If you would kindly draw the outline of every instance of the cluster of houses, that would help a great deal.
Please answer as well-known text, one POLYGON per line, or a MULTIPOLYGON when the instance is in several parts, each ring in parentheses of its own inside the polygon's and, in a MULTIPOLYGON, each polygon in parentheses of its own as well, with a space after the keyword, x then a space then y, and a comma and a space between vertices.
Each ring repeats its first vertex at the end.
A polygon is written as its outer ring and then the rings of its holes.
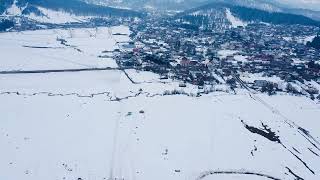
MULTIPOLYGON (((238 76, 242 73, 262 73, 267 76, 276 76, 287 82, 298 82, 303 83, 312 81, 320 85, 320 51, 306 46, 306 40, 319 32, 319 28, 310 26, 292 25, 248 24, 248 26, 228 29, 222 32, 214 29, 204 31, 200 30, 188 29, 178 26, 175 21, 168 19, 150 19, 148 20, 130 24, 132 43, 130 48, 124 48, 116 57, 120 66, 127 68, 133 68, 151 71, 160 74, 162 78, 171 78, 178 79, 185 83, 191 83, 197 85, 201 88, 206 84, 215 84, 228 83, 232 88, 242 85, 234 76, 238 76)), ((265 80, 257 80, 253 87, 260 87, 260 89, 265 89, 272 86, 276 88, 277 84, 269 82, 265 80)), ((309 84, 306 84, 307 90, 310 94, 319 94, 319 89, 309 84)), ((297 94, 293 87, 286 88, 297 94)))

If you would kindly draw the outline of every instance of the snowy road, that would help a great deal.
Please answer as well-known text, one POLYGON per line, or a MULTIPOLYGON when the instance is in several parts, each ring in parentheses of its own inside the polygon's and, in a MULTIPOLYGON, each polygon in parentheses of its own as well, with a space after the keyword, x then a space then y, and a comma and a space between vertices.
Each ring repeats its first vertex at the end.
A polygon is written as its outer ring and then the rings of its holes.
POLYGON ((42 70, 36 70, 18 71, 0 71, 0 74, 36 74, 51 73, 68 72, 74 72, 91 71, 98 71, 115 70, 120 70, 120 68, 115 68, 107 67, 105 68, 91 68, 73 69, 60 69, 42 70))

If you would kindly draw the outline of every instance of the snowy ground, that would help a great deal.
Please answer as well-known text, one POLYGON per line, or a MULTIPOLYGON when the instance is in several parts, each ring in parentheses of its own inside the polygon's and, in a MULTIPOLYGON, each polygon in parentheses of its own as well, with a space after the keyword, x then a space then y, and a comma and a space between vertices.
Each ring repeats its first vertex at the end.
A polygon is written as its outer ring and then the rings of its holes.
POLYGON ((98 58, 98 56, 104 55, 102 51, 112 51, 117 48, 117 42, 127 42, 130 38, 127 36, 119 36, 111 35, 118 33, 129 34, 129 28, 125 26, 118 26, 109 28, 84 29, 56 29, 52 30, 30 31, 7 33, 0 33, 0 41, 2 45, 0 46, 1 58, 0 71, 21 70, 31 70, 40 69, 44 70, 49 69, 65 69, 80 68, 117 67, 117 65, 113 59, 109 58, 98 58), (58 39, 63 39, 67 41, 64 46, 58 39))
MULTIPOLYGON (((119 70, 107 70, 105 71, 49 73, 41 74, 0 74, 0 112, 1 116, 0 127, 0 179, 11 180, 76 180, 80 178, 84 180, 122 179, 129 180, 228 180, 232 179, 259 180, 273 179, 294 180, 299 176, 308 180, 316 180, 320 178, 320 138, 319 123, 320 111, 319 105, 305 97, 286 95, 269 96, 262 94, 255 94, 239 88, 236 95, 220 92, 216 92, 198 97, 193 96, 198 92, 197 88, 189 85, 185 88, 179 88, 179 83, 171 80, 159 80, 159 76, 152 73, 126 69, 126 74, 119 70), (174 90, 185 91, 184 95, 169 95, 174 90)), ((0 59, 4 70, 54 68, 64 67, 73 68, 78 66, 59 61, 55 64, 46 64, 52 56, 73 55, 63 50, 48 54, 42 61, 35 58, 29 60, 26 66, 21 65, 25 58, 32 55, 34 49, 21 50, 17 40, 26 36, 24 32, 19 36, 14 33, 0 34, 0 36, 12 36, 11 40, 0 39, 1 42, 12 43, 11 48, 0 52, 15 51, 26 54, 20 58, 0 59)), ((76 39, 72 38, 67 41, 86 52, 83 58, 100 52, 87 44, 101 41, 87 36, 84 30, 74 30, 76 39)), ((43 42, 40 37, 47 39, 53 31, 49 30, 34 35, 28 42, 38 37, 35 43, 43 42)), ((115 47, 108 45, 109 41, 106 37, 106 43, 97 43, 97 48, 105 49, 115 47)), ((95 67, 97 59, 85 63, 95 67)), ((104 38, 105 33, 98 36, 104 38)), ((77 57, 76 51, 73 57, 77 57)))
POLYGON ((244 27, 247 26, 247 23, 244 22, 239 19, 233 15, 231 11, 229 10, 231 9, 226 9, 226 16, 229 21, 230 22, 232 27, 236 28, 240 26, 244 27))
POLYGON ((226 57, 231 56, 237 53, 238 53, 238 51, 232 50, 219 50, 218 52, 218 56, 221 58, 228 58, 226 57))

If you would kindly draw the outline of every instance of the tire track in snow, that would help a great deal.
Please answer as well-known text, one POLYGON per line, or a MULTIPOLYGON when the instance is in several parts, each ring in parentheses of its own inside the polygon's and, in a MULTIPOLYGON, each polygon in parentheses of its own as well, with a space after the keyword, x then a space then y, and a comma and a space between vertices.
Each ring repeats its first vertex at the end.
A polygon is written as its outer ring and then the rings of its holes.
POLYGON ((108 180, 114 180, 115 178, 115 174, 116 160, 118 149, 119 133, 120 125, 121 113, 120 111, 117 119, 117 121, 116 119, 114 130, 115 130, 113 140, 113 147, 111 157, 110 167, 109 178, 108 180))
POLYGON ((218 175, 243 175, 252 176, 263 177, 273 180, 280 180, 282 179, 278 178, 265 174, 256 172, 248 171, 208 171, 203 173, 197 178, 195 179, 197 180, 201 180, 209 176, 218 175))
MULTIPOLYGON (((129 132, 125 132, 125 127, 123 127, 124 122, 123 121, 123 113, 122 115, 123 109, 123 105, 122 100, 125 100, 131 98, 137 97, 143 94, 149 95, 150 93, 137 92, 136 94, 122 98, 116 97, 112 100, 110 101, 119 101, 121 104, 121 110, 119 113, 119 117, 116 123, 116 127, 114 138, 114 144, 112 158, 111 173, 109 179, 110 180, 124 180, 124 176, 123 172, 125 157, 124 155, 126 151, 129 151, 130 147, 130 125, 127 130, 129 132), (122 133, 127 133, 127 139, 122 139, 124 134, 122 133), (126 141, 126 145, 124 145, 123 141, 126 141), (119 174, 115 174, 116 172, 117 170, 119 174)), ((115 44, 118 48, 122 50, 122 49, 112 34, 113 34, 112 30, 110 27, 108 30, 108 34, 111 40, 112 39, 115 43, 115 44)), ((132 84, 137 84, 127 73, 124 68, 120 68, 118 69, 122 71, 132 84)), ((130 170, 133 171, 133 162, 130 161, 132 160, 128 160, 129 162, 130 170)), ((134 174, 132 174, 132 180, 136 179, 135 178, 134 174)), ((121 80, 119 75, 119 81, 121 80)), ((119 67, 120 67, 118 62, 117 62, 119 67)))
POLYGON ((293 172, 290 168, 286 167, 286 168, 290 174, 294 176, 295 178, 295 180, 305 180, 293 172))

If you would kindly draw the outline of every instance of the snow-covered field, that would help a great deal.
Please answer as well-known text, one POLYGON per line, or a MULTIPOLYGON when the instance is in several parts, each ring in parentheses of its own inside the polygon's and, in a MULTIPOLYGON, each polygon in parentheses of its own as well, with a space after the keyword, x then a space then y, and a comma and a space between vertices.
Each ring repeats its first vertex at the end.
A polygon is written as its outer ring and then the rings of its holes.
MULTIPOLYGON (((237 94, 215 92, 198 97, 194 95, 199 91, 196 87, 189 85, 185 88, 180 88, 179 83, 171 80, 160 80, 158 75, 152 73, 133 70, 108 70, 104 71, 47 73, 41 74, 0 74, 0 179, 9 180, 101 180, 105 179, 112 180, 228 180, 232 179, 259 180, 274 179, 295 180, 298 176, 307 180, 318 180, 320 176, 320 136, 319 125, 320 109, 318 104, 305 97, 286 95, 268 96, 264 94, 254 94, 242 89, 237 89, 237 94), (172 90, 185 91, 183 95, 171 95, 172 90)), ((117 36, 111 38, 106 27, 95 37, 88 36, 93 30, 84 29, 74 30, 72 38, 68 38, 68 31, 58 30, 0 34, 0 42, 9 46, 0 46, 1 50, 9 58, 1 58, 1 70, 69 68, 83 67, 81 65, 60 61, 51 62, 51 57, 60 57, 93 67, 101 67, 105 60, 95 58, 102 50, 115 48, 110 39, 121 38, 116 41, 127 41, 129 37, 117 36), (62 46, 54 40, 59 36, 86 53, 81 54, 73 49, 65 48, 54 51, 22 47, 26 42, 30 46, 62 46)), ((117 32, 125 27, 112 28, 112 32, 117 32)))
POLYGON ((0 46, 1 58, 0 71, 21 70, 33 70, 40 69, 44 70, 53 69, 91 68, 112 67, 117 67, 117 65, 113 59, 109 58, 100 58, 97 56, 104 55, 102 51, 112 51, 117 48, 117 42, 127 42, 130 38, 127 36, 115 36, 116 33, 129 34, 129 28, 125 26, 115 26, 117 27, 105 28, 61 29, 46 30, 5 33, 0 33, 0 46), (63 39, 66 40, 65 45, 60 43, 59 39, 63 39))

